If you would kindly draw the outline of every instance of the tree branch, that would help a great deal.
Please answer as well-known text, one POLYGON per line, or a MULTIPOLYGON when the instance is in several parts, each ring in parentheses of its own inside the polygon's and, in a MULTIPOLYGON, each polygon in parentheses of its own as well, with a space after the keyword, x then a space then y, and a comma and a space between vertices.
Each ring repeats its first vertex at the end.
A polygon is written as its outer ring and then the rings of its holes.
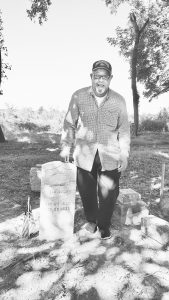
POLYGON ((140 35, 142 33, 149 22, 149 18, 148 18, 143 26, 140 30, 140 35))
POLYGON ((133 25, 134 28, 136 33, 139 33, 139 28, 137 23, 135 14, 133 13, 131 13, 130 16, 130 20, 133 25))
POLYGON ((149 17, 144 24, 140 30, 139 27, 137 23, 136 17, 134 13, 131 13, 130 16, 130 20, 133 25, 134 28, 136 33, 140 35, 142 33, 149 22, 149 17))
POLYGON ((152 100, 152 99, 164 93, 169 91, 169 86, 166 87, 157 93, 152 96, 149 101, 150 103, 152 100))

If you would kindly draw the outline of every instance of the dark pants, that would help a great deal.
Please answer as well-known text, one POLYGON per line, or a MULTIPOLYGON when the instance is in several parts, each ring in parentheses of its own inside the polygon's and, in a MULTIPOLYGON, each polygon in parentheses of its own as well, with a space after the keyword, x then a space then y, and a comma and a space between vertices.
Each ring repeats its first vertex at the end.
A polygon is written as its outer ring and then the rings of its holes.
POLYGON ((101 171, 101 164, 98 151, 97 152, 94 161, 93 166, 91 171, 87 171, 78 167, 77 170, 77 184, 78 188, 82 201, 87 222, 91 222, 96 223, 99 229, 109 228, 111 221, 111 219, 117 198, 119 194, 119 182, 120 174, 117 169, 109 171, 101 171))

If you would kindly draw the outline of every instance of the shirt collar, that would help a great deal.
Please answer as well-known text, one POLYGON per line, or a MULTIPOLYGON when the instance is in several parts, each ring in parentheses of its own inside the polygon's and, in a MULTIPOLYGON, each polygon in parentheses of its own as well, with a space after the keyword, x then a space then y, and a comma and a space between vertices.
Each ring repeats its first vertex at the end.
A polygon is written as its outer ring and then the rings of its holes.
MULTIPOLYGON (((88 88, 90 89, 88 90, 89 94, 93 96, 94 98, 95 96, 95 95, 93 91, 92 86, 88 88)), ((106 95, 106 100, 109 99, 110 95, 110 89, 108 89, 107 96, 106 95)))

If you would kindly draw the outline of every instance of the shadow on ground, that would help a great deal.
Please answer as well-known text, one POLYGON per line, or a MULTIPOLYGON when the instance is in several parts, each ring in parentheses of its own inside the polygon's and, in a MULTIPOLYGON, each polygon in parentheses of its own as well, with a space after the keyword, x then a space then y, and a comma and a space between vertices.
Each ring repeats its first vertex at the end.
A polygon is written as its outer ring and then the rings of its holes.
MULTIPOLYGON (((46 300, 50 299, 61 300, 81 300, 85 299, 104 300, 136 300, 140 299, 169 300, 169 245, 163 245, 147 237, 142 236, 140 228, 124 227, 120 229, 118 220, 113 220, 112 237, 109 241, 102 241, 98 238, 87 240, 81 238, 78 234, 84 222, 84 217, 80 201, 76 199, 75 234, 73 239, 64 243, 60 241, 48 243, 44 241, 39 241, 37 237, 27 240, 21 238, 21 231, 23 223, 22 217, 27 201, 27 197, 31 194, 32 207, 35 211, 39 206, 39 193, 33 193, 30 189, 29 177, 30 167, 50 161, 57 160, 59 151, 59 143, 47 140, 40 143, 24 142, 10 142, 2 144, 0 160, 0 175, 2 179, 0 189, 0 262, 1 266, 0 277, 0 299, 5 300, 9 299, 18 300, 46 300)), ((145 136, 139 143, 134 138, 128 167, 121 179, 121 188, 132 188, 141 194, 142 198, 149 206, 150 212, 158 216, 159 212, 158 204, 154 201, 159 195, 159 189, 151 191, 152 180, 158 180, 161 175, 161 165, 164 161, 168 162, 168 157, 157 154, 158 150, 165 154, 169 154, 168 145, 162 135, 163 142, 156 136, 155 142, 146 142, 145 136)))
MULTIPOLYGON (((169 247, 164 248, 157 242, 142 236, 140 229, 132 228, 123 228, 123 231, 112 229, 112 238, 106 241, 101 241, 99 237, 88 239, 80 235, 80 231, 77 231, 73 238, 66 242, 59 241, 51 242, 40 241, 36 238, 30 240, 16 239, 13 235, 13 247, 4 249, 9 256, 15 253, 15 261, 11 265, 6 265, 0 275, 1 300, 11 299, 24 300, 30 299, 35 300, 39 299, 43 300, 50 299, 69 299, 73 300, 78 299, 82 300, 86 299, 111 300, 121 299, 126 300, 131 299, 156 299, 161 300, 168 299, 169 293, 168 281, 169 279, 169 247)), ((8 231, 3 234, 9 235, 8 231)))

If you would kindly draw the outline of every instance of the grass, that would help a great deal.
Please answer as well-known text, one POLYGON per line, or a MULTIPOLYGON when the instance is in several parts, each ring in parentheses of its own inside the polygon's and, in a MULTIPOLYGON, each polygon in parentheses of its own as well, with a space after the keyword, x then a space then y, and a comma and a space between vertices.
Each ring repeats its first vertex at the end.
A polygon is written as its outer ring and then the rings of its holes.
MULTIPOLYGON (((94 285, 97 280, 102 280, 99 272, 104 272, 105 263, 111 256, 111 267, 116 266, 113 272, 118 271, 117 276, 120 280, 119 273, 124 281, 124 286, 118 299, 126 299, 125 294, 129 295, 129 299, 133 299, 130 293, 136 293, 135 286, 131 284, 135 273, 138 277, 138 283, 141 275, 136 266, 138 262, 132 260, 132 255, 138 255, 140 260, 141 248, 136 248, 131 241, 126 245, 118 246, 114 244, 106 246, 106 252, 103 251, 104 245, 99 246, 92 244, 87 245, 92 249, 86 254, 83 249, 84 244, 77 244, 77 249, 82 249, 83 257, 78 253, 71 253, 72 257, 68 257, 65 264, 63 254, 53 254, 59 253, 60 245, 44 245, 36 240, 24 241, 13 235, 10 236, 10 242, 7 238, 8 232, 4 232, 0 239, 0 247, 2 252, 9 262, 11 257, 15 260, 24 249, 29 253, 47 247, 46 254, 42 250, 42 257, 38 258, 36 256, 28 263, 17 265, 11 269, 9 274, 0 274, 0 287, 9 296, 8 290, 15 295, 12 299, 16 300, 23 299, 23 289, 25 292, 24 297, 26 300, 25 295, 29 293, 31 299, 57 299, 54 295, 62 295, 61 299, 100 299, 98 295, 102 295, 101 286, 94 285), (82 284, 83 272, 85 273, 85 278, 90 278, 94 275, 93 286, 88 285, 88 289, 83 291, 82 296, 79 296, 79 283, 82 284), (30 295, 29 292, 34 289, 33 284, 30 290, 24 284, 25 280, 28 280, 28 286, 35 281, 37 290, 39 289, 40 296, 30 295), (75 284, 68 288, 69 284, 66 274, 74 276, 75 284), (119 262, 124 252, 127 266, 124 269, 124 262, 119 262), (51 288, 43 286, 45 277, 47 282, 51 282, 51 288), (15 298, 17 290, 21 294, 20 298, 15 298), (126 270, 130 269, 135 270, 129 274, 126 270), (41 279, 41 286, 38 280, 38 275, 41 279), (63 266, 67 269, 62 274, 63 266), (72 298, 67 298, 69 293, 72 298), (58 276, 57 269, 60 272, 58 276), (62 263, 59 263, 59 258, 62 263)), ((30 195, 33 209, 39 207, 39 193, 31 192, 29 178, 30 168, 37 164, 41 164, 58 159, 60 147, 59 142, 60 135, 46 133, 39 136, 31 133, 31 135, 27 133, 27 142, 9 141, 0 145, 0 224, 20 215, 24 211, 27 201, 28 194, 30 195)), ((140 193, 142 198, 148 205, 151 214, 161 217, 163 217, 157 201, 156 200, 160 195, 160 188, 153 189, 151 185, 159 184, 162 170, 162 163, 166 162, 166 178, 165 185, 169 185, 169 133, 163 133, 155 134, 145 133, 136 138, 132 138, 131 145, 131 152, 127 169, 122 176, 120 183, 121 188, 131 188, 140 193)), ((140 290, 134 299, 162 299, 162 295, 168 292, 168 289, 158 276, 153 275, 156 271, 157 266, 153 268, 154 261, 151 257, 152 263, 149 270, 156 270, 148 275, 145 273, 144 281, 146 281, 144 286, 140 284, 140 290), (154 293, 151 297, 151 292, 147 290, 147 295, 141 298, 141 293, 146 285, 154 289, 154 293)), ((76 208, 77 212, 75 220, 75 227, 77 231, 84 221, 84 217, 80 198, 76 198, 76 208)), ((161 265, 166 267, 166 263, 159 262, 161 265)), ((5 300, 8 298, 0 298, 5 300)))
MULTIPOLYGON (((59 141, 61 136, 52 134, 52 142, 51 139, 51 135, 46 133, 40 139, 38 135, 35 144, 30 141, 35 140, 36 135, 32 133, 29 136, 29 142, 22 142, 10 141, 1 144, 0 153, 0 171, 1 181, 0 210, 3 214, 1 220, 5 219, 7 214, 8 218, 18 215, 24 208, 27 200, 28 195, 31 195, 31 200, 33 208, 39 207, 39 194, 31 192, 29 178, 30 169, 37 164, 41 164, 58 159, 60 148, 59 141), (9 211, 8 207, 12 208, 15 204, 19 205, 13 210, 9 211), (53 149, 54 151, 49 151, 53 149)), ((152 179, 156 179, 158 182, 162 169, 162 162, 168 163, 169 159, 162 155, 169 153, 169 134, 165 133, 157 134, 148 133, 132 139, 131 144, 131 151, 127 169, 122 176, 120 183, 121 188, 131 188, 140 193, 142 198, 146 203, 150 203, 150 209, 154 199, 159 196, 159 190, 151 190, 152 179)), ((166 168, 166 178, 169 178, 168 174, 169 169, 166 168)))

